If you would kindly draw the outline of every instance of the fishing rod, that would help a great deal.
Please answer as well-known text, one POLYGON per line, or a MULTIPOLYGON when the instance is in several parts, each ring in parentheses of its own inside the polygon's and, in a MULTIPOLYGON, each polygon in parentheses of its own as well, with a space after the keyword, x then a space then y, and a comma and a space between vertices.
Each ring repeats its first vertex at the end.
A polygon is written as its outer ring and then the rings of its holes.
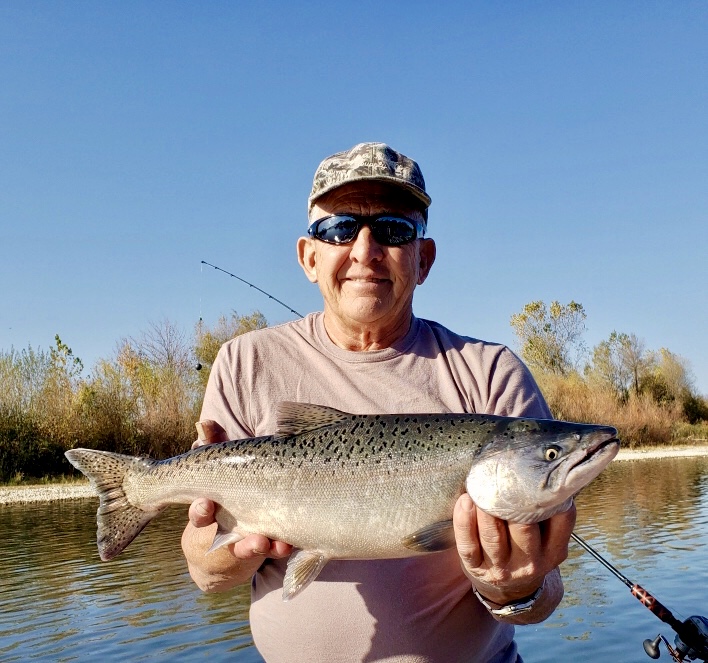
POLYGON ((210 263, 202 259, 200 264, 204 264, 224 273, 231 277, 236 279, 255 289, 274 301, 280 304, 288 310, 301 318, 305 317, 293 309, 280 300, 265 291, 257 286, 242 278, 228 271, 210 263))
MULTIPOLYGON (((571 536, 579 545, 605 567, 631 590, 632 595, 636 598, 656 616, 671 627, 676 634, 674 648, 663 635, 659 634, 654 640, 646 639, 643 644, 645 651, 650 658, 657 660, 660 656, 659 645, 662 641, 673 659, 679 663, 686 661, 701 660, 708 663, 708 618, 701 616, 691 616, 682 622, 675 617, 671 611, 640 585, 632 582, 574 531, 571 536)), ((280 304, 300 318, 305 317, 284 303, 255 285, 221 268, 202 260, 201 262, 234 278, 250 286, 280 304)))
POLYGON ((570 535, 575 541, 630 589, 632 595, 636 598, 657 617, 671 627, 676 634, 673 648, 663 635, 659 634, 654 640, 646 639, 643 644, 644 650, 650 658, 656 659, 660 658, 659 644, 663 642, 672 658, 678 662, 695 660, 708 661, 708 621, 706 617, 693 615, 682 622, 676 618, 670 610, 644 588, 630 580, 578 535, 574 532, 570 535))

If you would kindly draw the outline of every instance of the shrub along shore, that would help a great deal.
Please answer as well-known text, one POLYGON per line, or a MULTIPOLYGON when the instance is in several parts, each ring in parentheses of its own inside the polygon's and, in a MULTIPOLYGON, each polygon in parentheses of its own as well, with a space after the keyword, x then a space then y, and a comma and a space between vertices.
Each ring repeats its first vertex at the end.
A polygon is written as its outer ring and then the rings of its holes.
MULTIPOLYGON (((191 338, 167 321, 152 325, 141 337, 121 340, 112 358, 99 361, 87 375, 81 361, 57 334, 50 350, 0 350, 0 484, 21 484, 79 476, 63 455, 67 449, 82 447, 159 459, 175 456, 189 449, 196 435, 195 427, 210 369, 220 346, 234 336, 267 326, 265 318, 258 311, 248 316, 224 316, 210 329, 200 322, 191 338)), ((520 339, 521 354, 533 372, 555 419, 616 426, 625 449, 686 445, 708 445, 708 399, 695 393, 687 361, 665 349, 650 353, 634 335, 613 333, 593 350, 591 361, 581 370, 578 362, 570 362, 572 344, 578 341, 585 314, 580 304, 546 306, 535 301, 511 322, 520 339), (559 333, 572 328, 571 336, 559 333)), ((72 491, 66 486, 57 492, 72 491)))

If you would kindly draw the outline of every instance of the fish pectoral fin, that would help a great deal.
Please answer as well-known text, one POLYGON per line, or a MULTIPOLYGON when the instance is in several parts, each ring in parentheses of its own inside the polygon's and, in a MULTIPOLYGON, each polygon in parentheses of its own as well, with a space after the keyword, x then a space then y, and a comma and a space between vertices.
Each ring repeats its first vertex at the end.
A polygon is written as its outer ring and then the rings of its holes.
POLYGON ((444 550, 455 546, 455 538, 452 520, 445 520, 436 522, 422 528, 403 538, 402 543, 407 548, 419 552, 435 552, 444 550))
POLYGON ((283 583, 283 601, 288 601, 292 599, 305 589, 309 584, 315 580, 329 560, 321 551, 313 551, 301 550, 291 556, 288 562, 286 572, 283 583))
POLYGON ((219 527, 215 535, 211 546, 205 554, 209 554, 224 546, 241 541, 245 536, 233 530, 225 530, 219 527))
POLYGON ((212 544, 206 554, 208 554, 220 548, 233 543, 237 543, 246 536, 236 531, 238 521, 236 517, 227 509, 223 505, 216 503, 214 511, 214 518, 218 525, 212 544))

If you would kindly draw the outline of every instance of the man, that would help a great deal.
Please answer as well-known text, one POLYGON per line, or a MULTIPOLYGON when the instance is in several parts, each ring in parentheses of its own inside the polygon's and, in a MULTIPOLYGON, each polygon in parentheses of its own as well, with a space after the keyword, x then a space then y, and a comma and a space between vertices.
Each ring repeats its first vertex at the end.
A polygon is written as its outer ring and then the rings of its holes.
MULTIPOLYGON (((210 421, 211 442, 275 433, 276 402, 286 400, 316 403, 355 413, 470 412, 550 418, 550 413, 527 368, 505 347, 457 335, 436 323, 415 318, 412 307, 414 289, 425 282, 436 257, 434 240, 425 237, 430 200, 418 164, 381 143, 365 143, 325 159, 317 169, 309 202, 309 235, 297 241, 298 260, 308 279, 320 287, 325 310, 298 321, 246 334, 224 344, 212 368, 201 417, 210 421)), ((453 516, 457 547, 448 551, 399 560, 331 561, 307 590, 288 604, 281 601, 282 582, 290 545, 255 534, 205 557, 214 534, 213 503, 198 499, 190 509, 190 521, 183 535, 183 547, 193 579, 205 591, 221 591, 242 583, 252 581, 251 627, 256 645, 268 662, 293 661, 518 661, 512 625, 542 621, 554 610, 564 593, 557 566, 565 559, 575 517, 574 508, 537 525, 510 524, 479 511, 466 494, 458 499, 453 516)))

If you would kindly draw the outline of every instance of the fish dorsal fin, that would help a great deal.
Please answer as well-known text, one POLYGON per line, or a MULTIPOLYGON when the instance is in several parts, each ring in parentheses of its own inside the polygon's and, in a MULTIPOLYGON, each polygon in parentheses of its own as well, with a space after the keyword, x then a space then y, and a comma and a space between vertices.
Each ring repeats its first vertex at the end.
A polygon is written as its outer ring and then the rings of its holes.
POLYGON ((283 402, 278 405, 277 416, 277 427, 276 436, 287 437, 302 434, 319 428, 344 422, 350 415, 344 412, 329 407, 307 403, 283 402))
POLYGON ((289 560, 283 582, 283 601, 288 601, 292 599, 305 589, 311 582, 315 580, 329 560, 323 552, 315 551, 302 550, 292 554, 289 560))

